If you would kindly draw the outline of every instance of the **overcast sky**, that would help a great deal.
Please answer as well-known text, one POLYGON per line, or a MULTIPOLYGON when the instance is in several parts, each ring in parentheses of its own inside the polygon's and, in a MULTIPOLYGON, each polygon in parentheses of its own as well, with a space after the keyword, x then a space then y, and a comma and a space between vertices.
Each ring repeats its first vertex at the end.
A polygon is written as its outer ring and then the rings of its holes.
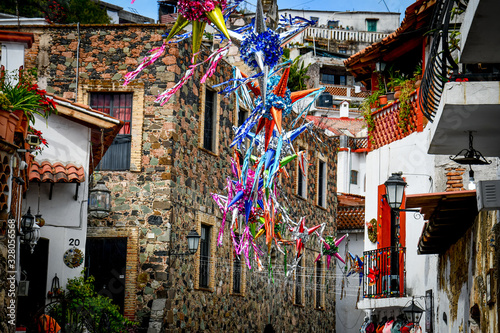
MULTIPOLYGON (((387 12, 387 8, 392 12, 397 12, 401 13, 401 20, 406 8, 416 0, 355 0, 357 1, 341 0, 278 0, 278 5, 279 9, 293 9, 316 10, 345 11, 349 10, 354 11, 372 11, 387 12)), ((130 0, 102 0, 120 6, 129 11, 136 11, 140 14, 152 18, 157 19, 157 0, 136 0, 133 5, 130 0)), ((246 0, 245 4, 250 11, 254 11, 256 0, 246 0)))

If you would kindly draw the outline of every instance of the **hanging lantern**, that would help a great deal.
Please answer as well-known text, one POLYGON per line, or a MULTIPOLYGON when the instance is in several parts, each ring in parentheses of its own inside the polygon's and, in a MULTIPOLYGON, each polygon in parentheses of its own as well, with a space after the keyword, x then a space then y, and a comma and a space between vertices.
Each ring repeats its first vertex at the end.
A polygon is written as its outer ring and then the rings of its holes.
POLYGON ((201 236, 193 229, 194 230, 191 230, 187 236, 189 252, 192 254, 194 254, 197 252, 199 244, 199 240, 201 236))
POLYGON ((30 208, 29 206, 27 213, 22 216, 21 225, 21 226, 23 233, 24 233, 32 229, 35 223, 35 218, 31 213, 30 208))
POLYGON ((96 186, 91 189, 89 195, 89 213, 92 217, 99 218, 103 218, 108 216, 110 211, 111 196, 111 192, 106 186, 102 179, 97 182, 96 186))
POLYGON ((33 253, 36 245, 40 238, 40 227, 36 224, 35 223, 32 229, 27 231, 23 234, 22 239, 23 243, 28 244, 30 244, 29 245, 31 249, 31 253, 33 253))

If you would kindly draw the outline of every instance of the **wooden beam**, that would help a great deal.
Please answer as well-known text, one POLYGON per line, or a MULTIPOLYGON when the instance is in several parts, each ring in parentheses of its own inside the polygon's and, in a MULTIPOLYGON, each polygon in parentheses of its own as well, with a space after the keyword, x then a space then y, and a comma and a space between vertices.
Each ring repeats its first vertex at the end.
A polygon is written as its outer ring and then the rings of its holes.
POLYGON ((111 121, 111 118, 109 121, 102 118, 96 117, 87 113, 70 108, 63 105, 58 104, 57 109, 58 115, 64 116, 83 123, 88 126, 102 128, 106 130, 111 130, 118 126, 121 127, 120 124, 115 124, 117 123, 111 121))

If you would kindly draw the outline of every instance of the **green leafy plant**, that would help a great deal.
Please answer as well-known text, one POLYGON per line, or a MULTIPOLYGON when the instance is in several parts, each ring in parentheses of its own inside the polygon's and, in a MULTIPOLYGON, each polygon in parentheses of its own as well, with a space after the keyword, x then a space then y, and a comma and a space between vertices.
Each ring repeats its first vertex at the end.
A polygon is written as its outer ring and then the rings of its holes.
POLYGON ((68 322, 61 317, 72 318, 71 322, 80 328, 84 325, 89 332, 102 332, 106 329, 110 333, 116 333, 129 332, 135 328, 138 324, 127 319, 121 314, 118 306, 112 303, 111 299, 102 295, 97 294, 94 288, 94 277, 90 276, 86 278, 82 275, 68 280, 63 298, 60 305, 53 308, 51 315, 59 322, 68 322), (65 312, 64 314, 62 304, 65 304, 64 308, 65 312))
POLYGON ((414 89, 413 84, 410 80, 407 80, 403 86, 402 85, 401 94, 399 98, 399 110, 398 119, 399 117, 398 125, 405 133, 408 129, 408 125, 410 124, 412 107, 411 100, 411 94, 414 89))
MULTIPOLYGON (((304 61, 300 61, 302 56, 298 56, 293 60, 291 65, 290 70, 289 78, 287 86, 292 92, 295 91, 303 90, 307 87, 305 81, 310 79, 310 76, 307 75, 307 72, 310 65, 304 66, 304 61)), ((284 49, 283 56, 284 61, 290 60, 290 49, 284 49)))
MULTIPOLYGON (((21 70, 17 75, 7 75, 3 69, 0 73, 0 91, 5 98, 10 102, 10 108, 5 109, 9 111, 22 110, 32 124, 36 123, 34 115, 37 114, 46 119, 53 113, 57 113, 56 104, 53 99, 47 97, 47 94, 45 90, 39 89, 36 83, 37 73, 36 69, 21 70)), ((8 107, 8 103, 2 103, 8 107)))

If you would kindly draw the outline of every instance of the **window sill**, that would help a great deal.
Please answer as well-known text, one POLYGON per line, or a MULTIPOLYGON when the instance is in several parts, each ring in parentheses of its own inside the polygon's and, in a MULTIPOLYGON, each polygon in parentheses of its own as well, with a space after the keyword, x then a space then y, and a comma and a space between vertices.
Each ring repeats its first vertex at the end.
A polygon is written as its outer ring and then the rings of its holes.
POLYGON ((303 304, 295 304, 294 302, 293 306, 303 308, 305 308, 305 305, 303 304))
POLYGON ((197 287, 199 288, 195 288, 195 290, 207 292, 213 293, 214 292, 212 288, 211 288, 197 287))
POLYGON ((200 150, 206 153, 215 157, 218 157, 219 155, 215 153, 214 152, 209 150, 202 147, 198 147, 200 150))
POLYGON ((320 209, 326 211, 328 211, 328 209, 320 205, 316 204, 315 206, 320 209))
POLYGON ((245 296, 245 294, 241 293, 230 293, 231 296, 240 297, 244 298, 245 296))
POLYGON ((304 201, 307 201, 307 197, 304 197, 298 194, 294 194, 296 198, 300 199, 304 201))

